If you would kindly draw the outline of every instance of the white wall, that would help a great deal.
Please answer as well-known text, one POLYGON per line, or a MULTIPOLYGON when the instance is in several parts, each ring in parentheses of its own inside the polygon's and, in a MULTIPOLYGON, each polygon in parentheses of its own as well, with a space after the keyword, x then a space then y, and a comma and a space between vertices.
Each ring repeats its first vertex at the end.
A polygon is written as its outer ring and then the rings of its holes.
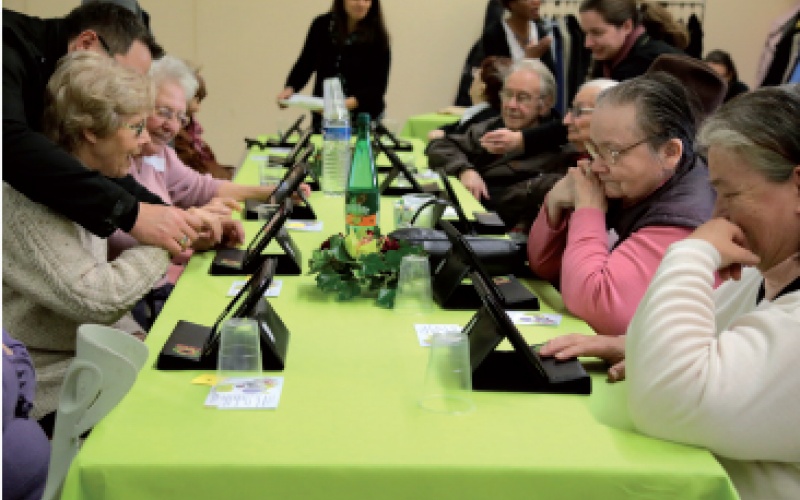
MULTIPOLYGON (((298 55, 312 18, 330 8, 331 0, 138 0, 151 15, 153 32, 167 51, 203 64, 209 93, 200 116, 209 141, 224 164, 238 161, 244 146, 243 137, 275 131, 279 118, 294 118, 297 112, 291 110, 279 111, 273 98, 281 90, 288 71, 298 55)), ((393 61, 387 98, 387 115, 403 121, 409 116, 434 110, 452 103, 461 69, 469 49, 480 33, 487 0, 382 0, 386 21, 392 37, 393 61)), ((731 52, 743 81, 752 84, 767 32, 775 18, 799 3, 795 0, 706 0, 704 52, 720 47, 731 52)), ((62 0, 5 0, 4 7, 43 17, 60 16, 79 3, 62 0)))

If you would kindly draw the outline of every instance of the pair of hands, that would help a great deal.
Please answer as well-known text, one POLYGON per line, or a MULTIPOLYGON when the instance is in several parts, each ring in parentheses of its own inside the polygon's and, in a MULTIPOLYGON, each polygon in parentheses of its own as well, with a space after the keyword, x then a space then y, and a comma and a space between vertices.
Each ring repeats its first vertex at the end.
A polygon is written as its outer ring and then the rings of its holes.
MULTIPOLYGON (((518 131, 513 131, 504 128, 488 132, 481 137, 480 142, 481 146, 489 152, 493 154, 504 154, 517 151, 522 151, 524 148, 522 133, 518 131)), ((466 169, 459 175, 459 179, 465 187, 477 200, 486 199, 490 199, 485 182, 477 171, 470 169, 466 169)))
MULTIPOLYGON (((292 87, 285 87, 276 97, 276 101, 278 105, 282 110, 288 107, 280 102, 283 100, 289 99, 295 92, 292 87)), ((352 110, 358 108, 358 102, 356 98, 351 96, 345 99, 345 105, 348 110, 352 110)))
POLYGON ((602 184, 597 175, 591 171, 589 160, 580 160, 577 166, 569 168, 566 175, 555 184, 546 197, 546 208, 551 226, 558 226, 563 218, 564 211, 580 208, 597 208, 605 213, 607 211, 608 203, 602 184))
MULTIPOLYGON (((749 249, 745 235, 740 227, 723 218, 714 218, 698 227, 688 238, 706 241, 715 247, 721 257, 717 272, 723 280, 732 279, 737 280, 741 278, 742 267, 759 264, 760 258, 749 249)), ((600 358, 612 365, 608 372, 608 380, 614 382, 625 379, 625 336, 616 337, 597 335, 591 336, 571 334, 551 339, 539 351, 542 356, 553 356, 559 359, 567 359, 579 356, 592 356, 600 358)))
POLYGON ((139 213, 135 224, 129 233, 142 244, 156 246, 164 249, 174 256, 181 253, 190 246, 197 249, 209 248, 214 245, 222 243, 229 244, 241 244, 244 239, 244 231, 240 222, 231 219, 230 215, 233 210, 241 210, 241 206, 233 200, 214 199, 206 207, 183 210, 174 206, 139 203, 139 213))

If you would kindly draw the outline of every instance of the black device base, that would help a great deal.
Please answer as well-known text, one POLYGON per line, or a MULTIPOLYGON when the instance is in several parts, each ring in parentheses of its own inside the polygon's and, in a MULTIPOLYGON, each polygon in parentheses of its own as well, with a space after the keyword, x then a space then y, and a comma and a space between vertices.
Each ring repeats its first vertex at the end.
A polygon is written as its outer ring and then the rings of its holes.
POLYGON ((217 250, 209 270, 209 274, 216 276, 239 276, 252 274, 258 270, 267 256, 261 255, 254 258, 245 266, 246 251, 236 248, 221 248, 217 250))
POLYGON ((585 371, 577 359, 558 361, 553 358, 539 358, 542 366, 550 379, 548 381, 539 376, 524 357, 515 351, 493 351, 486 357, 472 374, 473 389, 479 391, 523 392, 546 393, 575 394, 586 395, 591 394, 591 378, 585 371))
MULTIPOLYGON (((292 209, 292 217, 296 219, 309 220, 317 220, 316 214, 310 204, 305 204, 301 205, 295 204, 292 209)), ((249 199, 245 201, 243 215, 244 220, 255 220, 259 219, 259 207, 266 203, 262 201, 249 199)))
POLYGON ((428 184, 423 184, 419 187, 422 189, 417 189, 413 186, 399 186, 391 185, 381 188, 381 194, 387 196, 405 196, 405 195, 419 192, 433 194, 437 196, 442 192, 442 188, 437 183, 432 183, 428 184))

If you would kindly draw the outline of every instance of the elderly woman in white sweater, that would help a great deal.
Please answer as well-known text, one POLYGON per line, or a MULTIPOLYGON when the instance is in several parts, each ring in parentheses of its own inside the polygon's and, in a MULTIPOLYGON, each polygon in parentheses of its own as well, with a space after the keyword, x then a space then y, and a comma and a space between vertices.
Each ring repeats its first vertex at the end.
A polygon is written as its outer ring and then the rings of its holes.
POLYGON ((629 388, 629 408, 633 424, 644 433, 678 442, 706 447, 715 454, 728 472, 742 499, 800 499, 800 372, 797 368, 800 350, 800 85, 760 89, 732 100, 704 124, 698 140, 708 148, 710 180, 717 193, 715 218, 700 227, 687 239, 670 246, 627 331, 626 340, 581 341, 576 335, 553 340, 543 352, 561 357, 573 355, 596 355, 617 363, 625 350, 629 388), (713 290, 715 271, 728 282, 713 290))
MULTIPOLYGON (((107 262, 107 241, 97 237, 75 223, 41 205, 31 201, 5 183, 3 189, 3 325, 26 344, 36 367, 38 387, 33 415, 38 419, 55 411, 63 377, 75 350, 76 330, 80 324, 92 322, 113 325, 133 333, 142 330, 128 314, 133 304, 148 292, 165 271, 169 260, 166 251, 155 247, 141 246, 128 250, 112 263, 107 262)), ((150 79, 118 65, 112 59, 87 51, 76 51, 62 59, 47 88, 47 106, 44 120, 46 133, 54 142, 74 155, 89 169, 99 171, 110 178, 127 175, 130 159, 149 139, 144 120, 153 107, 154 93, 150 79)))

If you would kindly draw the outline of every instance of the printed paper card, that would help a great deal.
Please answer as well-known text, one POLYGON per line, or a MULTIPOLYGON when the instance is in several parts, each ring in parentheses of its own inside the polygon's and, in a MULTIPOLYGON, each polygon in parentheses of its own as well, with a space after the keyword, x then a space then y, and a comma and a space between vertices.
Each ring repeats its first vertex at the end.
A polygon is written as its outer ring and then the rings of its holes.
POLYGON ((463 328, 462 326, 455 324, 414 324, 420 346, 425 347, 429 347, 433 335, 444 333, 454 333, 461 332, 463 328))
POLYGON ((512 322, 516 325, 559 326, 562 319, 562 315, 553 313, 538 313, 519 311, 506 311, 512 322))
POLYGON ((279 403, 283 382, 283 377, 262 377, 260 378, 228 378, 222 380, 212 387, 205 402, 205 406, 221 409, 276 409, 279 403))
POLYGON ((323 221, 319 220, 308 220, 294 219, 290 219, 286 221, 285 226, 288 230, 298 231, 315 232, 321 232, 323 228, 323 221))
MULTIPOLYGON (((265 297, 278 297, 282 288, 282 280, 278 279, 274 279, 263 295, 265 297)), ((232 283, 230 288, 227 293, 227 297, 232 297, 236 295, 247 282, 247 280, 237 280, 232 283)))

